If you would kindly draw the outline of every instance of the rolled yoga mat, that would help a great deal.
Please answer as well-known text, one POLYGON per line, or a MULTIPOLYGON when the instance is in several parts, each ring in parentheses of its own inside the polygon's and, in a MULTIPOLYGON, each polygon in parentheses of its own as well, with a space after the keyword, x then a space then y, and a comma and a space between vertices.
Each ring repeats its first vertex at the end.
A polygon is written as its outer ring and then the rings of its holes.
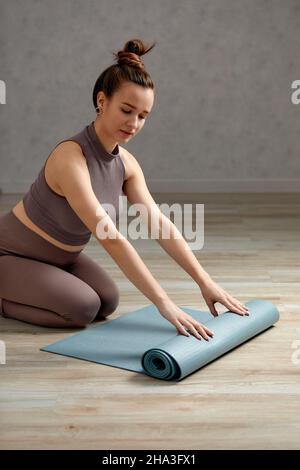
POLYGON ((214 332, 214 337, 207 341, 203 339, 199 340, 192 335, 188 337, 178 333, 174 325, 164 318, 153 304, 112 320, 105 319, 105 323, 89 327, 80 332, 42 348, 41 351, 45 351, 143 373, 158 379, 179 381, 225 353, 272 326, 279 318, 279 313, 277 309, 271 302, 263 300, 251 300, 245 304, 250 310, 250 316, 242 316, 228 311, 221 314, 217 317, 213 317, 211 313, 196 310, 186 307, 179 307, 184 311, 214 332))

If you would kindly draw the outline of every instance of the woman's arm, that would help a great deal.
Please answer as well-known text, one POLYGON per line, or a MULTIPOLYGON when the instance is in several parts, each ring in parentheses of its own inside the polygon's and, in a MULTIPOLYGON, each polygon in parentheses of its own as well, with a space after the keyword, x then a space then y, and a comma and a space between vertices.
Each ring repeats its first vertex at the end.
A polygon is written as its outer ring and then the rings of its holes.
POLYGON ((155 232, 158 233, 157 241, 162 247, 196 282, 199 286, 204 299, 213 315, 218 315, 213 303, 220 302, 232 311, 241 315, 247 315, 247 309, 236 299, 216 284, 202 267, 175 225, 163 214, 157 206, 149 191, 141 168, 135 157, 126 150, 126 164, 128 177, 124 185, 124 191, 130 203, 134 204, 136 203, 144 205, 146 217, 145 222, 147 224, 148 232, 152 232, 153 220, 155 223, 155 232), (171 235, 165 239, 162 235, 166 233, 171 235))
POLYGON ((160 231, 160 235, 163 233, 167 233, 171 235, 167 238, 160 236, 156 240, 165 251, 191 276, 196 283, 200 286, 210 279, 210 276, 202 267, 190 248, 173 222, 160 211, 159 210, 158 218, 159 216, 160 231))
POLYGON ((109 239, 103 240, 98 240, 101 244, 118 265, 130 281, 154 304, 158 307, 163 303, 167 301, 171 301, 166 293, 152 275, 130 242, 124 238, 117 238, 114 240, 109 239))

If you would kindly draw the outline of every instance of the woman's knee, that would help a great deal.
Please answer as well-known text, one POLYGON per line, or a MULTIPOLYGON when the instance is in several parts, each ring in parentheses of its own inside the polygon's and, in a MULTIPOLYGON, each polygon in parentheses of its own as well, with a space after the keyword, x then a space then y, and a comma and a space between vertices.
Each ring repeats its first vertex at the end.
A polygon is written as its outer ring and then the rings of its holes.
POLYGON ((110 288, 108 292, 107 292, 101 296, 101 304, 100 308, 98 312, 97 318, 104 318, 108 316, 114 312, 117 308, 119 304, 120 296, 120 292, 117 286, 115 285, 110 288))
POLYGON ((85 326, 93 321, 97 315, 102 303, 99 297, 96 292, 94 294, 90 293, 89 295, 81 296, 80 300, 77 299, 76 303, 72 307, 67 316, 67 318, 72 324, 76 326, 81 327, 85 326))

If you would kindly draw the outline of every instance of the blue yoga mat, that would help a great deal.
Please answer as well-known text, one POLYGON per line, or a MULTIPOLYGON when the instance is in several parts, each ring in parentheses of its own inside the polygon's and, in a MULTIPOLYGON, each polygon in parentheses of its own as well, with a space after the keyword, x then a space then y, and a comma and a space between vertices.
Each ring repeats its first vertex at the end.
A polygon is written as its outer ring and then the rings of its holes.
POLYGON ((178 333, 175 327, 161 315, 155 305, 151 304, 145 307, 112 320, 107 319, 105 323, 89 327, 80 332, 42 348, 41 351, 49 352, 103 364, 145 374, 158 379, 179 381, 225 353, 272 326, 279 318, 279 313, 277 309, 271 302, 263 300, 251 300, 245 304, 250 310, 250 316, 243 316, 227 311, 214 318, 211 313, 184 307, 179 307, 198 321, 204 324, 214 332, 214 337, 208 341, 198 339, 191 335, 188 337, 178 333))

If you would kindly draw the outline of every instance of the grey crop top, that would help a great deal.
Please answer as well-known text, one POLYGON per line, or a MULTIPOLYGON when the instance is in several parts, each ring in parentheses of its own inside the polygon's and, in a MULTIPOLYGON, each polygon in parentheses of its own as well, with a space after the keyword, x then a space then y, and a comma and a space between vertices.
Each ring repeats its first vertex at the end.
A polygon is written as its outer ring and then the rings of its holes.
MULTIPOLYGON (((50 154, 37 177, 23 198, 23 204, 28 217, 39 227, 51 236, 65 244, 76 245, 86 244, 91 236, 91 232, 74 211, 65 197, 58 194, 51 189, 45 178, 45 166, 50 154)), ((117 143, 112 153, 107 152, 96 132, 93 121, 80 132, 70 138, 59 142, 56 146, 65 141, 74 141, 79 144, 86 159, 92 186, 96 197, 115 223, 118 221, 122 206, 122 190, 125 174, 125 168, 120 153, 119 145, 117 143), (109 209, 112 205, 114 210, 109 209)))

